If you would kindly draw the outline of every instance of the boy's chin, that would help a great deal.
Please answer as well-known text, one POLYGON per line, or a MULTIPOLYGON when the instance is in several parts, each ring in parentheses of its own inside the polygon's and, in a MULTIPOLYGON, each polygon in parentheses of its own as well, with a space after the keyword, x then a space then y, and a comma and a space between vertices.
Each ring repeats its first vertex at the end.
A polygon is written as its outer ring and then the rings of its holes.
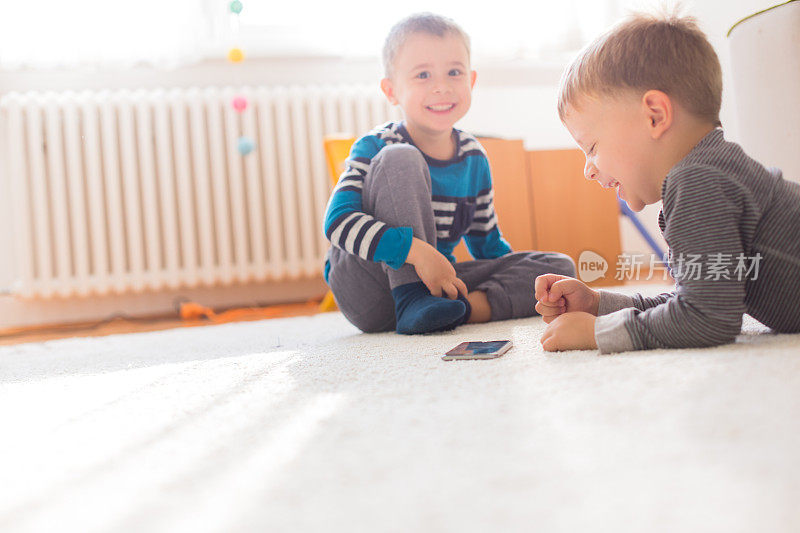
POLYGON ((631 201, 629 200, 625 200, 626 203, 631 210, 635 212, 642 212, 646 204, 642 202, 631 201))
POLYGON ((634 199, 620 198, 618 194, 618 198, 624 201, 632 211, 637 212, 641 212, 647 204, 638 199, 634 199))
POLYGON ((624 190, 621 187, 617 189, 617 196, 618 200, 624 201, 627 205, 631 211, 637 212, 641 212, 647 204, 640 199, 636 198, 631 199, 627 197, 624 190))

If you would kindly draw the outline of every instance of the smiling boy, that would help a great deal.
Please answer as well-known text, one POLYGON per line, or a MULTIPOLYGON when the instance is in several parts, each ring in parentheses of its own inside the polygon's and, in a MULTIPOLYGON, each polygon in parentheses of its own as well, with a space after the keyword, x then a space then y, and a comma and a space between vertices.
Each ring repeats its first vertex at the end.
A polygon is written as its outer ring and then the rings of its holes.
POLYGON ((403 121, 384 123, 356 141, 326 209, 324 231, 331 244, 324 272, 341 312, 365 333, 391 330, 408 335, 450 329, 464 323, 523 317, 534 315, 533 281, 537 275, 553 271, 573 276, 575 264, 563 254, 526 252, 513 253, 501 234, 494 208, 492 183, 486 154, 476 138, 452 126, 469 111, 476 74, 470 67, 469 37, 452 20, 426 13, 409 16, 391 29, 383 49, 385 76, 380 85, 389 102, 402 108, 403 121), (452 251, 463 236, 475 261, 456 263, 452 251))
POLYGON ((692 18, 635 15, 586 47, 566 70, 561 82, 558 108, 561 119, 586 156, 585 176, 605 187, 618 187, 618 194, 634 211, 663 200, 659 224, 670 250, 669 263, 677 290, 652 298, 594 291, 578 280, 551 273, 536 279, 537 309, 549 324, 541 340, 545 350, 598 349, 604 353, 643 349, 711 346, 732 342, 740 331, 744 312, 779 332, 800 332, 800 185, 783 179, 780 170, 764 166, 747 156, 739 145, 725 140, 719 119, 722 88, 721 66, 713 49, 692 18))

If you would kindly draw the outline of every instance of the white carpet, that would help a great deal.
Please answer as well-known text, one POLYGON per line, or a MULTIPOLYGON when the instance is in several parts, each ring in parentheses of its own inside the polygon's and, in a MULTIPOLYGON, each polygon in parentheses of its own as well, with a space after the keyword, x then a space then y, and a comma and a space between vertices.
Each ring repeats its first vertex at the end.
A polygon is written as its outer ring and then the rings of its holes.
POLYGON ((751 320, 735 345, 704 350, 658 351, 601 356, 594 352, 543 353, 538 340, 545 324, 538 318, 463 327, 449 333, 414 337, 359 334, 338 312, 326 315, 4 347, 0 355, 0 531, 152 532, 257 531, 622 531, 787 532, 800 530, 800 335, 773 335, 751 320), (443 362, 439 355, 462 340, 491 340, 511 338, 516 347, 498 360, 443 362))

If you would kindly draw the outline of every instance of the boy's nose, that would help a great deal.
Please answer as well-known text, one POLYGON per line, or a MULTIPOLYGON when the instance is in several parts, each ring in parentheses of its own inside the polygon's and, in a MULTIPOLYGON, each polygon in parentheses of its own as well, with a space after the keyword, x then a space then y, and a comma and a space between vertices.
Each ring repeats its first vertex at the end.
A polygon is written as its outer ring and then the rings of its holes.
POLYGON ((594 165, 587 161, 585 165, 584 171, 584 175, 587 180, 598 180, 598 173, 597 169, 594 165))
POLYGON ((439 82, 435 84, 433 88, 433 92, 438 94, 443 93, 449 92, 451 88, 450 89, 450 85, 444 82, 439 82))

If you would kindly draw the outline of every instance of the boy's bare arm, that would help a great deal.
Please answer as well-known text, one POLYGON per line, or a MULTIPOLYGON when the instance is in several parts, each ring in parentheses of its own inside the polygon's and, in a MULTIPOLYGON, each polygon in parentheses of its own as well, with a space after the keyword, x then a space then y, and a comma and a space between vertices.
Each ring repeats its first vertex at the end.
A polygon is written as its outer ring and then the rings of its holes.
POLYGON ((446 296, 455 300, 460 292, 466 298, 468 291, 466 285, 457 276, 454 268, 448 259, 429 243, 414 237, 406 261, 414 266, 418 276, 430 291, 433 296, 446 296))

